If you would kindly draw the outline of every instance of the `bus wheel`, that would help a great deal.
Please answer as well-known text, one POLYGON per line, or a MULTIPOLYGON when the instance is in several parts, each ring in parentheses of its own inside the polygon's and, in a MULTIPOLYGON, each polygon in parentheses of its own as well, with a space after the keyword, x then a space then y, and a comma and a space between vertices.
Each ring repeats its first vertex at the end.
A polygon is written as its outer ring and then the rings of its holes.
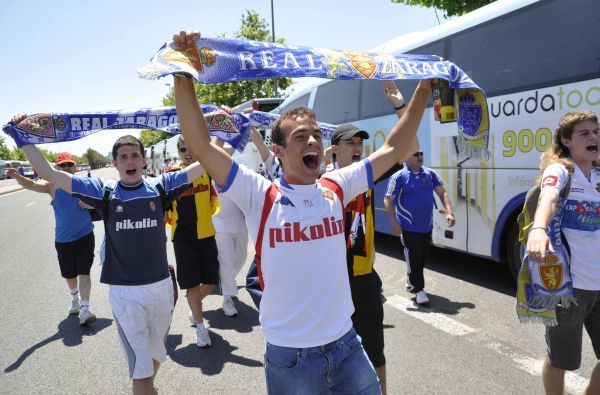
POLYGON ((517 280, 522 261, 522 258, 525 250, 525 246, 520 243, 518 239, 519 231, 518 223, 515 221, 510 230, 506 242, 505 259, 511 274, 515 281, 517 280))

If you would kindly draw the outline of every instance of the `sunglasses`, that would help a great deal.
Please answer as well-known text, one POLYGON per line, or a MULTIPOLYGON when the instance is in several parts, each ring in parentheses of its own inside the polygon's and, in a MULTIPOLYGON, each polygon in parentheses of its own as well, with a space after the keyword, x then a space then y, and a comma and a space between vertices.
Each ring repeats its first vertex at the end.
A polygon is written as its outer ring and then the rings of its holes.
POLYGON ((422 157, 425 155, 421 152, 418 152, 412 155, 415 157, 422 157))
POLYGON ((72 163, 66 162, 68 163, 63 163, 58 165, 59 168, 65 168, 72 167, 75 165, 72 163))
POLYGON ((187 152, 187 147, 182 147, 178 149, 180 151, 178 152, 185 153, 187 152))

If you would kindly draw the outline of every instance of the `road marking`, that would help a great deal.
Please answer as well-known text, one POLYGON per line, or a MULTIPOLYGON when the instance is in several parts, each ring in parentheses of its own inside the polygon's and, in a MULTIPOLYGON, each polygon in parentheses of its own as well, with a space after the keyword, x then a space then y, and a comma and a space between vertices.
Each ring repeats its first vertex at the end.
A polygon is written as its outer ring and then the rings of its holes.
MULTIPOLYGON (((536 376, 541 376, 544 360, 539 360, 512 352, 508 348, 499 343, 491 343, 486 346, 491 350, 499 354, 510 358, 517 364, 520 369, 536 376)), ((565 389, 570 393, 574 393, 578 394, 582 393, 587 384, 588 380, 577 374, 572 372, 566 372, 565 377, 565 389)))
POLYGON ((395 308, 436 328, 454 336, 461 336, 476 332, 476 330, 444 315, 428 308, 415 305, 414 302, 398 295, 393 295, 388 297, 386 303, 395 308))
POLYGON ((29 207, 36 204, 38 202, 32 202, 28 204, 24 207, 29 207))

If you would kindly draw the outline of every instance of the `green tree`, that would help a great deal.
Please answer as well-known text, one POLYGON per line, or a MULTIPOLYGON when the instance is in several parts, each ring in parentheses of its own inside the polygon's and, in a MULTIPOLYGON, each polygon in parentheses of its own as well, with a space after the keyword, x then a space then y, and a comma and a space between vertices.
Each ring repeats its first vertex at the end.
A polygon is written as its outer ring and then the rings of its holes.
MULTIPOLYGON (((254 98, 271 97, 275 96, 273 80, 254 80, 250 81, 239 81, 207 85, 201 84, 196 84, 196 95, 201 103, 220 105, 234 106, 242 103, 254 98)), ((259 41, 271 41, 270 25, 255 11, 251 10, 246 10, 241 19, 241 29, 233 34, 235 38, 244 38, 259 41)), ((291 83, 291 79, 287 78, 277 79, 277 86, 279 91, 286 89, 291 83)), ((175 103, 172 89, 163 99, 163 105, 171 106, 175 103)), ((284 39, 280 38, 276 41, 284 44, 284 39)))
POLYGON ((27 161, 27 158, 23 150, 15 147, 11 151, 10 159, 14 160, 27 161))
POLYGON ((87 148, 86 154, 85 152, 82 157, 82 162, 86 159, 87 159, 87 163, 91 166, 92 170, 100 167, 104 167, 107 163, 106 157, 98 152, 91 148, 87 148))
POLYGON ((0 136, 0 159, 5 160, 11 159, 10 158, 10 150, 6 144, 3 136, 0 136))
POLYGON ((455 16, 459 16, 484 6, 493 2, 495 0, 390 0, 394 3, 396 3, 413 6, 432 7, 444 11, 444 17, 455 16))
POLYGON ((56 162, 56 154, 53 152, 49 150, 38 147, 39 150, 46 159, 50 162, 56 162))
POLYGON ((172 135, 168 133, 157 130, 145 129, 141 131, 139 140, 141 141, 145 148, 149 147, 161 141, 172 137, 172 135))

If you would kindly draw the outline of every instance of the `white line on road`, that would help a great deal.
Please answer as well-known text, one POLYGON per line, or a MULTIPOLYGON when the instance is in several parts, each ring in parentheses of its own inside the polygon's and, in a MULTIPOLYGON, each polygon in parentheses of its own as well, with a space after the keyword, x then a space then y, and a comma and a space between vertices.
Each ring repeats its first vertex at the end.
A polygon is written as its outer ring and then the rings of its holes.
MULTIPOLYGON (((533 375, 538 376, 542 376, 542 368, 544 361, 521 355, 518 354, 511 351, 505 346, 504 346, 499 343, 491 343, 486 346, 501 355, 511 358, 518 366, 521 369, 533 375)), ((565 389, 570 393, 581 394, 587 384, 587 379, 572 372, 566 372, 565 379, 565 389)))
POLYGON ((29 207, 36 204, 38 202, 32 202, 28 204, 24 207, 29 207))
POLYGON ((436 312, 430 309, 415 305, 412 301, 398 295, 393 295, 388 297, 386 303, 399 310, 430 325, 451 335, 460 336, 476 332, 476 330, 448 317, 441 313, 436 312))

